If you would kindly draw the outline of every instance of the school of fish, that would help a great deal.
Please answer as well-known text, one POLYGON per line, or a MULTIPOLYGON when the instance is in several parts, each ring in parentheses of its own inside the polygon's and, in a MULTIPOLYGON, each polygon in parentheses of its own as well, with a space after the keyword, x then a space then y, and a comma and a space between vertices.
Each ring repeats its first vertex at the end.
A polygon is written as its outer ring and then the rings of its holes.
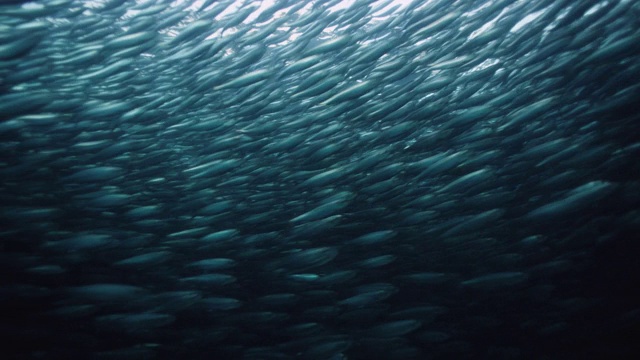
POLYGON ((633 0, 351 0, 184 0, 10 0, 0 3, 0 331, 5 359, 631 359, 640 349, 634 333, 640 330, 640 242, 640 111, 640 3, 633 0))

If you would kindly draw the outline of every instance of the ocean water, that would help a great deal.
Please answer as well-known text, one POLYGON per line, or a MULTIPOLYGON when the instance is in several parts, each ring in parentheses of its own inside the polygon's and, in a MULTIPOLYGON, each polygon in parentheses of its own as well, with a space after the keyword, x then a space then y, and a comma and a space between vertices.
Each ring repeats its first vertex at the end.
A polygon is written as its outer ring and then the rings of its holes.
POLYGON ((640 6, 633 0, 357 1, 313 1, 11 0, 0 3, 0 327, 2 359, 636 359, 640 352, 640 261, 640 161, 640 6))

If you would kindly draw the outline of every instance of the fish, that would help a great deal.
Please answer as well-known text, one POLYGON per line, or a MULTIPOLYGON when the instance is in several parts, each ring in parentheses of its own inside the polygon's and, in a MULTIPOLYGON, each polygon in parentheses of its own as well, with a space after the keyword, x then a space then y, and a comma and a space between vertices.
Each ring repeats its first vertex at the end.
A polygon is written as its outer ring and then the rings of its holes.
POLYGON ((636 357, 640 350, 634 336, 640 325, 636 287, 640 280, 637 234, 640 227, 640 130, 636 103, 640 95, 639 5, 630 0, 485 1, 313 0, 234 1, 12 0, 0 4, 0 254, 3 355, 7 358, 170 359, 466 359, 567 358, 636 357))

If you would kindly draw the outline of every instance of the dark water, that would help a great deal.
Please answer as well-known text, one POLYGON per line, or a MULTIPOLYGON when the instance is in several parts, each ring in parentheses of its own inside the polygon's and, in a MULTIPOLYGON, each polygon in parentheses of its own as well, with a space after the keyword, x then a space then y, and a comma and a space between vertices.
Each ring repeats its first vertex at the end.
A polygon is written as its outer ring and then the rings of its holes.
POLYGON ((640 93, 640 7, 633 1, 419 1, 400 3, 377 1, 169 2, 51 0, 4 2, 0 7, 0 298, 3 359, 636 359, 638 354, 639 308, 640 150, 637 103, 640 93))

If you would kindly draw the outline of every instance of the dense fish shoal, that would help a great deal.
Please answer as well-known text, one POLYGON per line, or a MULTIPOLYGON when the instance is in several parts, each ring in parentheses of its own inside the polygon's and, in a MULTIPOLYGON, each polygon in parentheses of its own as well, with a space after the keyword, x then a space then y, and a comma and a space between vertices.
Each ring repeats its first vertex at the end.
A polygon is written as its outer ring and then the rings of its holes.
POLYGON ((640 273, 638 232, 640 228, 640 120, 636 104, 640 96, 640 5, 634 0, 453 1, 341 0, 179 0, 11 0, 0 3, 0 281, 2 354, 11 359, 564 359, 638 358, 640 347, 633 339, 640 328, 640 273))

